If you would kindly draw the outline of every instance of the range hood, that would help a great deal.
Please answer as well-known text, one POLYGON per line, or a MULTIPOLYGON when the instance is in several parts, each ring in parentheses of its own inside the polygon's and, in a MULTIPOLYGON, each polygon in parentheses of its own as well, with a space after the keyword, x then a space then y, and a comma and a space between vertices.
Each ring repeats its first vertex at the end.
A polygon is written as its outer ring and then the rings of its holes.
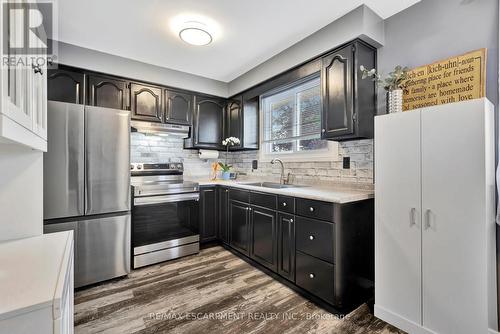
POLYGON ((148 133, 146 134, 170 135, 177 136, 181 138, 188 138, 189 136, 190 127, 186 125, 168 124, 150 122, 138 121, 130 121, 132 132, 148 133))

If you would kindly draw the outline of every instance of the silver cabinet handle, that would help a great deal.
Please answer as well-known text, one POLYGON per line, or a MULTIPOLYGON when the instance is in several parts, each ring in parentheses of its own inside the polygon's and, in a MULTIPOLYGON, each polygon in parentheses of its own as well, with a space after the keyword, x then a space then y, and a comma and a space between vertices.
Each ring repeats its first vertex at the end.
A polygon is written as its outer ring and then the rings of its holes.
POLYGON ((426 230, 430 228, 431 226, 430 220, 431 210, 429 209, 427 209, 425 213, 425 218, 424 229, 426 230))
POLYGON ((282 205, 284 206, 282 207, 284 207, 288 206, 287 205, 286 201, 285 203, 284 201, 282 205))
POLYGON ((293 219, 290 219, 290 223, 293 223, 293 219))
POLYGON ((312 235, 310 235, 309 238, 311 241, 315 239, 316 238, 312 235))
POLYGON ((315 278, 315 274, 314 273, 310 273, 309 276, 310 279, 314 279, 315 278))
POLYGON ((314 208, 312 207, 309 208, 310 212, 314 212, 314 208))
POLYGON ((416 212, 416 208, 411 208, 410 213, 410 227, 414 225, 416 225, 416 216, 415 218, 416 212))
POLYGON ((250 208, 248 207, 246 207, 246 211, 249 211, 250 208))

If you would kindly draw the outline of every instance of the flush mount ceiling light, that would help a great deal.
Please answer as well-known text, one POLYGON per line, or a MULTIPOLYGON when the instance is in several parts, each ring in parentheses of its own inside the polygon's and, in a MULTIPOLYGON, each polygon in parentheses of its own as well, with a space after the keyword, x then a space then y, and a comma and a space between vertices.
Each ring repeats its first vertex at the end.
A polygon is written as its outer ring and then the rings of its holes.
POLYGON ((202 23, 191 21, 193 22, 186 22, 184 27, 179 32, 179 37, 185 42, 192 45, 201 46, 207 45, 211 43, 213 39, 211 34, 207 30, 206 26, 202 23))
POLYGON ((207 45, 219 39, 221 34, 221 30, 219 24, 211 18, 201 15, 193 13, 183 13, 173 17, 170 21, 170 27, 172 32, 183 41, 191 45, 200 46, 207 45))

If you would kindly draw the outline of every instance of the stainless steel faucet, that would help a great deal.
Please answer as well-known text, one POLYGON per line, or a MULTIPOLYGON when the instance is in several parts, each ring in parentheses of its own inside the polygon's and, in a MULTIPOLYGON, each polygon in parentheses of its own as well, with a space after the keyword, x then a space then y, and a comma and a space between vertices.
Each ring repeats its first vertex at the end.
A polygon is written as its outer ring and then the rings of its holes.
POLYGON ((285 179, 284 174, 284 165, 282 160, 277 158, 273 159, 272 158, 271 164, 276 164, 274 163, 279 162, 281 166, 280 183, 281 184, 288 184, 289 182, 290 173, 288 173, 288 175, 285 179))

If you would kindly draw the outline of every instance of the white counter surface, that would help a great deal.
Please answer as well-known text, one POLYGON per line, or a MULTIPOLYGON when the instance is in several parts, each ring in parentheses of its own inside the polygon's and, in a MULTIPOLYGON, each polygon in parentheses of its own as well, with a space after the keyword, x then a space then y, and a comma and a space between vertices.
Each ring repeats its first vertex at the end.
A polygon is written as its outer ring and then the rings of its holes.
POLYGON ((20 314, 29 312, 58 303, 62 293, 62 287, 65 277, 61 277, 72 253, 73 237, 73 231, 67 231, 37 236, 29 238, 0 242, 0 320, 9 318, 20 314))
POLYGON ((248 183, 261 182, 258 180, 250 180, 234 181, 198 179, 194 178, 190 181, 198 182, 200 186, 213 185, 222 185, 249 190, 276 194, 295 197, 310 199, 342 204, 369 199, 374 197, 374 190, 357 189, 343 185, 323 186, 311 185, 311 186, 287 188, 279 189, 248 185, 248 183))

